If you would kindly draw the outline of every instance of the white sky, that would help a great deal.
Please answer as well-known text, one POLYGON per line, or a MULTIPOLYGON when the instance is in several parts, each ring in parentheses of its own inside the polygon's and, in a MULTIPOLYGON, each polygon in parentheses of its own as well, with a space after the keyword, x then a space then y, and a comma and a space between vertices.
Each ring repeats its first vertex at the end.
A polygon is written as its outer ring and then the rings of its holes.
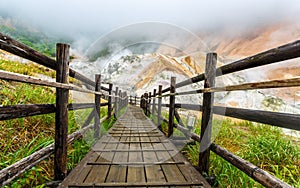
POLYGON ((217 28, 225 26, 240 27, 246 27, 255 24, 263 24, 271 21, 275 22, 287 17, 297 19, 300 17, 300 0, 0 0, 0 12, 12 15, 25 21, 54 32, 70 35, 70 34, 105 33, 125 25, 148 21, 164 22, 177 25, 188 29, 194 31, 210 28, 217 28))

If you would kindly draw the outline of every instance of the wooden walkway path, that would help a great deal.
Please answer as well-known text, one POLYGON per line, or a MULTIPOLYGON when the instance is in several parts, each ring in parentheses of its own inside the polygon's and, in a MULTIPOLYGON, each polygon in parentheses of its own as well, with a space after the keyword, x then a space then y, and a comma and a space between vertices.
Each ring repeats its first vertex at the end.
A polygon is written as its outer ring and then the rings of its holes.
POLYGON ((107 134, 102 137, 80 163, 66 178, 59 187, 198 187, 211 187, 200 174, 180 153, 177 149, 157 128, 143 113, 141 109, 133 106, 129 106, 124 114, 117 121, 107 134))

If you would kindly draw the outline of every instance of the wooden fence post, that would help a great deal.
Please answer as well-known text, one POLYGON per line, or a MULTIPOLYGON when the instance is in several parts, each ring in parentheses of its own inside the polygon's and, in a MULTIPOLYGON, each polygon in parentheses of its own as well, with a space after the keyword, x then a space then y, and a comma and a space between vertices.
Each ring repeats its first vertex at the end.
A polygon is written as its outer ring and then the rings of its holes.
MULTIPOLYGON (((94 127, 94 138, 100 138, 100 107, 101 99, 101 95, 95 94, 95 110, 94 127)), ((101 76, 100 74, 96 74, 95 77, 95 91, 100 92, 101 90, 101 76)))
POLYGON ((136 107, 137 103, 137 96, 135 96, 134 100, 134 104, 136 107))
POLYGON ((153 93, 149 92, 149 94, 147 103, 148 109, 147 107, 148 111, 148 114, 151 115, 151 96, 152 98, 151 94, 153 93))
POLYGON ((144 108, 144 95, 142 95, 141 98, 140 102, 140 106, 143 110, 144 108))
POLYGON ((168 135, 166 136, 171 137, 173 133, 174 120, 175 106, 175 95, 174 95, 176 91, 175 87, 176 81, 176 77, 171 77, 170 92, 170 99, 169 114, 169 118, 168 131, 168 135))
POLYGON ((125 108, 128 104, 128 96, 126 90, 124 94, 125 96, 125 102, 124 106, 125 108))
POLYGON ((114 112, 115 118, 117 118, 118 106, 118 99, 119 101, 118 94, 118 87, 116 87, 115 93, 114 108, 114 112))
POLYGON ((123 108, 122 103, 122 99, 123 101, 122 96, 122 92, 120 89, 118 95, 119 99, 118 97, 119 101, 118 99, 118 110, 117 114, 119 115, 120 110, 123 108))
MULTIPOLYGON (((210 148, 211 142, 212 120, 213 113, 214 93, 204 93, 203 98, 203 110, 202 115, 201 130, 201 134, 200 136, 201 140, 200 145, 199 162, 198 166, 199 166, 200 173, 204 174, 205 172, 208 176, 209 164, 210 148)), ((204 88, 210 88, 215 86, 216 69, 217 59, 217 54, 215 53, 208 53, 206 58, 205 77, 204 84, 204 88)))
POLYGON ((144 108, 146 116, 148 115, 148 109, 147 111, 148 107, 148 93, 145 93, 144 96, 144 103, 145 107, 144 105, 145 110, 144 108))
MULTIPOLYGON (((54 162, 54 170, 55 180, 62 180, 65 178, 67 171, 67 147, 68 125, 68 107, 69 89, 62 89, 56 88, 56 103, 55 126, 55 139, 54 162)), ((70 46, 66 44, 56 44, 56 60, 57 64, 56 75, 56 82, 68 84, 69 83, 68 79, 69 75, 69 52, 70 46)))
POLYGON ((157 125, 160 130, 162 130, 161 127, 161 118, 162 120, 161 116, 162 102, 162 97, 161 99, 162 91, 162 85, 159 85, 158 94, 159 98, 158 99, 158 108, 157 115, 158 121, 157 125))
POLYGON ((156 100, 155 96, 156 98, 156 89, 154 89, 153 93, 152 106, 152 115, 154 119, 155 113, 155 109, 156 105, 155 104, 156 100))
POLYGON ((112 96, 111 98, 112 92, 113 84, 110 83, 109 85, 109 89, 108 104, 108 118, 111 118, 112 114, 112 96))

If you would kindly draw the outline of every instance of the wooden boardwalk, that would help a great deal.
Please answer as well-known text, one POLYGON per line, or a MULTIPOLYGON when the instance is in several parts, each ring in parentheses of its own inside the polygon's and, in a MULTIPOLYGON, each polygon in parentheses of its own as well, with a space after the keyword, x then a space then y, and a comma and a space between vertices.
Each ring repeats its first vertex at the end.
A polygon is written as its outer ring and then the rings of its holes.
POLYGON ((180 153, 175 146, 171 143, 143 113, 141 109, 137 107, 129 106, 124 114, 117 121, 107 134, 101 138, 79 164, 65 179, 59 187, 211 187, 200 174, 180 153))

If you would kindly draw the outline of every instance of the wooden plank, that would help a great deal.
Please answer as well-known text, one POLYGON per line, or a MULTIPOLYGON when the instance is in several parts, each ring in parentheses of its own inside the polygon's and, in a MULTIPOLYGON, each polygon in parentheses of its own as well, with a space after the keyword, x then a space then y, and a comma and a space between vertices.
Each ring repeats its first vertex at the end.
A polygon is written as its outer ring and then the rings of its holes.
MULTIPOLYGON (((54 180, 63 180, 67 173, 67 147, 68 125, 68 108, 69 90, 57 88, 56 91, 56 103, 55 126, 55 137, 54 160, 54 180)), ((70 46, 66 44, 57 44, 56 49, 57 68, 56 73, 56 81, 60 83, 64 83, 68 84, 69 68, 69 52, 70 46)))
MULTIPOLYGON (((145 182, 146 182, 144 166, 135 166, 133 167, 131 166, 128 167, 127 181, 128 183, 145 182)), ((129 152, 129 156, 128 161, 129 163, 142 162, 143 162, 143 157, 142 152, 129 152)), ((130 140, 133 143, 130 143, 130 149, 142 149, 141 146, 140 139, 135 137, 131 137, 130 140)))
MULTIPOLYGON (((82 171, 78 173, 76 179, 74 180, 77 184, 84 183, 88 183, 101 180, 104 180, 99 182, 102 183, 103 183, 107 175, 106 175, 108 171, 109 167, 109 165, 98 167, 99 168, 92 166, 88 166, 87 163, 92 162, 98 162, 107 161, 107 157, 108 159, 112 157, 113 153, 102 153, 104 154, 98 153, 93 150, 95 157, 93 157, 87 161, 83 161, 79 163, 81 164, 82 162, 84 165, 84 167, 82 171), (99 172, 99 171, 101 171, 100 175, 99 172)), ((96 147, 100 149, 110 148, 111 146, 112 145, 104 144, 100 144, 96 143, 93 149, 96 147)), ((109 140, 113 138, 109 137, 106 137, 102 139, 107 139, 109 140)))
MULTIPOLYGON (((59 186, 59 187, 64 188, 68 187, 69 184, 77 184, 79 181, 77 181, 78 179, 78 175, 82 173, 83 170, 86 166, 86 162, 94 159, 99 156, 95 153, 96 152, 90 151, 89 152, 81 161, 70 173, 67 177, 59 186)), ((80 181, 81 184, 84 182, 82 181, 80 181)))
MULTIPOLYGON (((205 174, 203 173, 209 174, 209 160, 210 152, 209 148, 211 143, 212 121, 213 111, 214 97, 214 93, 204 93, 203 98, 203 109, 201 123, 201 130, 200 139, 201 137, 200 148, 199 159, 198 163, 199 169, 201 174, 205 174)), ((208 53, 206 59, 205 75, 206 75, 204 86, 204 88, 208 88, 216 86, 215 85, 216 72, 217 58, 217 54, 215 53, 208 53)))
MULTIPOLYGON (((144 143, 157 143, 168 142, 166 141, 162 141, 159 140, 155 141, 122 141, 121 143, 127 144, 131 144, 144 143)), ((115 143, 119 143, 119 141, 104 141, 101 143, 111 143, 111 144, 115 143)))
MULTIPOLYGON (((161 165, 161 167, 165 176, 167 182, 182 182, 180 183, 186 182, 186 180, 184 176, 181 173, 177 166, 178 165, 161 165)), ((168 151, 164 151, 166 152, 162 152, 156 153, 156 154, 158 158, 158 161, 165 161, 163 162, 169 161, 173 161, 172 157, 169 153, 168 151)), ((166 149, 162 142, 157 144, 153 145, 155 149, 166 149)), ((154 139, 154 140, 157 138, 151 138, 151 140, 154 139)))
MULTIPOLYGON (((123 149, 107 150, 105 149, 101 150, 98 149, 94 151, 98 152, 160 152, 169 151, 173 151, 173 149, 148 149, 144 148, 146 149, 142 148, 144 149, 123 149)), ((149 138, 147 137, 142 137, 141 140, 145 142, 146 141, 146 144, 142 144, 144 145, 148 144, 147 145, 151 142, 148 142, 143 138, 149 138)), ((123 136, 122 138, 124 138, 123 136)))
MULTIPOLYGON (((126 162, 118 161, 116 164, 115 160, 114 162, 109 162, 105 161, 103 162, 88 162, 87 165, 100 165, 98 166, 105 165, 113 165, 118 164, 119 165, 134 166, 138 166, 155 165, 170 165, 185 164, 185 162, 181 161, 175 162, 171 161, 161 162, 126 162)), ((143 151, 133 151, 136 152, 145 152, 143 151)), ((116 154, 120 154, 120 152, 116 152, 116 154)), ((128 149, 127 151, 131 153, 130 149, 129 151, 128 149)), ((122 156, 126 158, 126 155, 122 156)), ((126 153, 125 151, 124 153, 126 153)))
MULTIPOLYGON (((114 134, 111 136, 116 137, 147 137, 150 135, 136 135, 124 134, 126 135, 118 134, 114 134)), ((149 136, 156 137, 162 137, 162 135, 151 135, 149 136)))
POLYGON ((181 187, 192 186, 202 187, 202 184, 197 183, 193 182, 137 182, 131 183, 127 182, 129 183, 114 183, 90 184, 72 185, 74 184, 69 185, 69 188, 88 187, 160 187, 164 186, 171 187, 181 187))
MULTIPOLYGON (((187 181, 190 175, 182 173, 187 172, 194 172, 189 169, 190 166, 182 169, 179 168, 180 165, 186 165, 187 161, 173 157, 176 154, 180 155, 178 151, 174 152, 175 146, 167 140, 163 140, 157 137, 152 137, 150 133, 148 137, 113 137, 110 135, 106 135, 101 138, 93 148, 95 153, 100 156, 96 160, 92 160, 85 162, 86 167, 91 166, 82 172, 81 184, 69 182, 71 187, 86 187, 90 186, 97 187, 192 187, 199 187, 202 183, 198 181, 187 181), (101 157, 104 155, 110 155, 107 157, 101 157), (104 167, 106 168, 103 170, 98 169, 104 167), (105 181, 102 179, 106 176, 105 181), (99 180, 95 181, 97 177, 99 180)), ((142 122, 135 120, 128 116, 129 111, 125 111, 125 116, 122 116, 119 120, 129 117, 130 121, 122 121, 129 125, 138 124, 142 122)), ((153 124, 149 121, 144 125, 153 124)), ((129 131, 124 128, 124 132, 129 131)), ((191 176, 189 180, 193 180, 191 176)), ((198 177, 201 176, 198 172, 198 177)))
MULTIPOLYGON (((203 184, 203 187, 210 188, 208 187, 212 187, 211 186, 199 172, 190 164, 185 163, 187 164, 179 164, 178 167, 181 172, 187 181, 187 182, 191 182, 203 184)), ((180 160, 185 161, 186 159, 180 154, 176 154, 178 155, 173 156, 174 160, 180 160)), ((198 188, 197 186, 193 186, 193 188, 198 188)))
MULTIPOLYGON (((146 144, 142 144, 143 154, 143 158, 145 163, 149 163, 149 165, 145 166, 145 171, 146 179, 147 183, 152 182, 158 182, 165 183, 166 181, 165 177, 161 168, 161 166, 158 161, 156 154, 156 151, 159 151, 159 150, 155 149, 154 150, 153 144, 149 143, 144 143, 146 144), (146 152, 146 150, 152 150, 152 152, 146 152)), ((140 139, 143 141, 150 141, 150 137, 144 137, 140 139)), ((163 151, 164 153, 164 150, 160 150, 160 151, 163 151)))
MULTIPOLYGON (((118 177, 115 176, 118 175, 118 169, 116 169, 116 167, 112 165, 109 165, 109 170, 105 180, 105 182, 116 182, 116 181, 118 177)), ((118 146, 120 142, 120 139, 110 137, 110 139, 119 140, 115 143, 109 143, 111 142, 106 143, 108 144, 106 148, 104 149, 116 149, 118 146)), ((108 161, 113 161, 115 156, 115 153, 114 152, 110 153, 106 152, 108 153, 104 153, 105 155, 105 159, 108 161)))

